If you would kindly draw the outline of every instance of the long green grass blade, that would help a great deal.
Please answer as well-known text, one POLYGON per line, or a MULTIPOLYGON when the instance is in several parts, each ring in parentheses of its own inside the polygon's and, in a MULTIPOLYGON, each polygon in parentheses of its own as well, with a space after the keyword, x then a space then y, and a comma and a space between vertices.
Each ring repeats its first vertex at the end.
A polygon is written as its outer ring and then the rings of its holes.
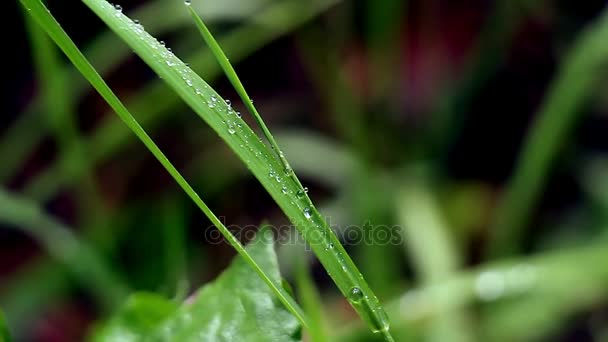
MULTIPOLYGON (((230 53, 233 61, 243 59, 264 45, 310 20, 341 0, 324 0, 309 4, 295 3, 291 0, 276 3, 253 16, 246 24, 222 36, 221 43, 230 53)), ((154 80, 144 87, 132 99, 125 101, 128 108, 137 113, 139 122, 150 130, 158 126, 183 103, 175 93, 167 92, 163 80, 154 80)), ((119 150, 129 145, 132 136, 127 128, 110 112, 106 119, 85 143, 85 149, 91 163, 98 163, 106 160, 119 150)), ((76 176, 67 176, 61 165, 70 164, 68 157, 63 156, 29 183, 24 191, 29 197, 44 202, 79 179, 77 171, 81 174, 84 170, 74 170, 76 176)), ((205 76, 207 81, 214 80, 222 72, 208 49, 202 49, 186 56, 185 60, 189 61, 192 69, 205 76)), ((0 146, 0 150, 5 146, 17 146, 20 150, 22 145, 15 143, 17 138, 31 134, 40 120, 30 120, 20 125, 13 138, 8 137, 0 146)), ((0 158, 4 163, 0 167, 0 173, 6 164, 14 164, 8 160, 21 152, 17 151, 13 154, 14 148, 6 155, 0 151, 0 158)), ((69 77, 70 84, 74 84, 77 78, 69 77)), ((0 182, 4 179, 0 176, 0 182)))
MULTIPOLYGON (((125 123, 159 161, 184 191, 222 233, 239 254, 259 275, 268 285, 286 307, 301 323, 304 327, 308 327, 304 314, 295 301, 282 289, 281 285, 275 284, 265 273, 257 263, 247 252, 242 245, 230 232, 214 214, 162 152, 118 98, 99 75, 42 3, 38 0, 22 0, 21 2, 82 74, 93 86, 125 123)), ((143 30, 140 25, 133 22, 106 2, 98 2, 98 7, 90 6, 95 9, 104 10, 124 24, 121 28, 139 34, 135 39, 143 38, 142 34, 143 30)), ((164 62, 170 67, 181 62, 174 55, 173 58, 167 58, 164 62)), ((177 79, 178 75, 168 71, 164 76, 173 79, 177 79)), ((155 40, 158 48, 163 46, 155 40)), ((165 53, 170 53, 165 49, 165 53)))
MULTIPOLYGON (((257 110, 230 62, 228 58, 200 17, 191 7, 191 1, 185 1, 191 15, 204 40, 210 48, 224 72, 248 110, 253 116, 274 151, 276 156, 282 167, 282 172, 286 177, 285 182, 291 181, 294 186, 294 191, 311 204, 303 211, 310 210, 308 215, 310 216, 314 207, 310 201, 305 190, 296 175, 261 116, 257 110)), ((382 331, 388 331, 388 325, 385 327, 381 324, 387 324, 386 318, 382 317, 383 313, 379 303, 370 302, 362 306, 351 300, 352 304, 362 317, 368 321, 373 330, 382 331)), ((323 229, 323 234, 329 237, 333 237, 336 242, 325 242, 333 246, 332 248, 325 247, 325 251, 330 250, 338 250, 339 242, 329 227, 325 224, 317 227, 323 229)), ((340 254, 347 254, 343 250, 336 254, 338 263, 342 257, 340 254)), ((347 272, 356 272, 360 274, 356 268, 347 272)), ((363 287, 358 289, 354 292, 363 291, 363 287)), ((323 262, 319 252, 315 251, 321 260, 323 262)), ((348 264, 343 262, 342 269, 348 264)), ((331 276, 332 274, 331 269, 327 268, 331 276)), ((346 292, 345 294, 349 299, 349 292, 346 292)), ((367 294, 363 294, 364 298, 370 296, 367 294)), ((352 286, 348 291, 352 291, 352 286)))
POLYGON ((342 292, 360 315, 370 326, 372 330, 383 333, 390 340, 388 319, 378 300, 324 219, 311 202, 309 198, 300 192, 301 187, 290 175, 290 171, 284 169, 279 161, 272 157, 267 147, 214 90, 179 59, 145 31, 141 25, 135 23, 114 9, 109 3, 99 0, 83 0, 87 5, 109 26, 162 78, 167 82, 194 111, 212 127, 248 167, 302 234, 342 292))
MULTIPOLYGON (((37 96, 29 104, 23 113, 18 116, 16 121, 9 127, 5 136, 0 137, 0 158, 3 162, 0 166, 0 184, 5 182, 14 175, 34 146, 40 142, 48 130, 47 126, 41 124, 40 117, 45 110, 42 96, 37 96)), ((171 2, 163 1, 150 1, 134 10, 132 16, 148 23, 147 31, 155 34, 166 34, 174 32, 189 23, 189 16, 171 2)), ((87 46, 83 50, 101 75, 106 75, 114 70, 131 55, 129 47, 117 44, 117 37, 108 29, 99 35, 87 46)), ((230 7, 223 0, 205 1, 200 7, 200 11, 204 11, 209 20, 224 18, 238 19, 252 16, 266 4, 269 0, 241 1, 234 1, 230 7)), ((71 98, 76 103, 89 89, 88 84, 68 65, 62 66, 62 70, 57 77, 65 80, 69 86, 71 98)), ((255 39, 243 46, 255 45, 259 44, 255 39)), ((274 30, 280 31, 281 27, 273 27, 274 30)), ((286 23, 287 27, 292 24, 286 23)))
POLYGON ((203 38, 209 47, 230 82, 243 102, 247 109, 253 116, 258 126, 262 129, 263 133, 283 166, 286 173, 290 174, 299 185, 301 191, 304 190, 284 155, 270 131, 263 120, 245 89, 237 74, 226 55, 198 14, 193 9, 190 1, 186 2, 188 10, 192 18, 203 38))
POLYGON ((547 181, 550 167, 569 136, 576 123, 581 107, 590 96, 600 74, 598 72, 608 59, 608 11, 604 11, 601 17, 585 31, 574 45, 570 54, 561 68, 557 79, 553 82, 536 121, 526 139, 513 175, 506 189, 505 194, 497 210, 496 219, 491 231, 492 235, 489 248, 489 254, 495 257, 513 254, 519 246, 531 213, 535 208, 543 188, 547 181))

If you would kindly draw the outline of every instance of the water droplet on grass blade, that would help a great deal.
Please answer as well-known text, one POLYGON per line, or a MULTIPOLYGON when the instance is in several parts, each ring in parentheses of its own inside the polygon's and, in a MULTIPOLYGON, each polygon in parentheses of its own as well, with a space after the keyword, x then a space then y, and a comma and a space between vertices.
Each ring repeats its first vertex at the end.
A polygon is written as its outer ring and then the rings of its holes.
POLYGON ((192 1, 190 0, 185 0, 184 3, 186 6, 190 6, 192 3, 192 1))
POLYGON ((309 219, 312 217, 312 211, 310 207, 308 207, 304 209, 303 213, 306 218, 309 219))
POLYGON ((347 296, 350 301, 355 304, 359 304, 364 297, 362 290, 358 287, 353 287, 348 294, 348 296, 347 296))

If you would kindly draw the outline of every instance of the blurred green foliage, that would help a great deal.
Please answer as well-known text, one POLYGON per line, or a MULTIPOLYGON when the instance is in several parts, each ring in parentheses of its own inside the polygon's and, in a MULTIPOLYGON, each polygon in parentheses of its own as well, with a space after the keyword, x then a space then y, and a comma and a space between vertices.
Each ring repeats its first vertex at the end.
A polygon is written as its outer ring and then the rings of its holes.
MULTIPOLYGON (((291 1, 194 0, 194 8, 210 23, 298 175, 340 236, 351 226, 398 227, 400 244, 355 244, 344 237, 349 252, 387 308, 398 341, 602 340, 607 334, 607 186, 605 74, 608 19, 599 1, 576 3, 516 0, 459 2, 439 1, 291 1)), ((234 285, 253 285, 257 277, 235 283, 222 280, 241 260, 226 268, 233 253, 227 245, 210 242, 210 225, 171 184, 149 157, 52 44, 24 15, 23 25, 30 51, 15 51, 16 58, 32 60, 19 77, 32 79, 26 87, 16 80, 8 93, 20 100, 21 113, 6 113, 0 135, 0 256, 2 260, 0 302, 15 340, 80 340, 100 321, 145 330, 173 315, 185 297, 198 288, 239 292, 234 285), (150 292, 125 301, 127 293, 150 292)), ((195 119, 174 93, 133 58, 130 48, 88 16, 85 6, 48 1, 50 8, 85 47, 85 54, 132 111, 228 226, 256 225, 264 219, 279 226, 286 221, 244 167, 207 127, 195 119)), ((294 293, 314 324, 313 340, 377 341, 361 324, 300 240, 292 235, 277 249, 283 276, 294 284, 294 293)), ((210 52, 201 45, 180 1, 154 0, 122 4, 130 17, 139 19, 150 33, 165 40, 181 58, 223 94, 235 96, 210 52)), ((282 310, 266 292, 273 310, 282 310)))

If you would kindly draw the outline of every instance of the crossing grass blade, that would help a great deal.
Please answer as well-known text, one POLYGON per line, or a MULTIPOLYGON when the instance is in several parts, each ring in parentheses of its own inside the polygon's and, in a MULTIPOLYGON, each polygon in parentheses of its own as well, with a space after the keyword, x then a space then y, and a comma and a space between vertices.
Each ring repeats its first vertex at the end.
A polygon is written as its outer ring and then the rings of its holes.
MULTIPOLYGON (((248 253, 242 245, 212 212, 195 191, 171 163, 105 82, 76 46, 43 4, 38 0, 21 0, 22 3, 30 13, 67 56, 74 65, 99 93, 125 123, 159 161, 191 199, 222 233, 243 259, 248 263, 273 291, 290 312, 298 319, 304 328, 308 328, 307 320, 298 305, 279 284, 275 284, 259 265, 248 253)), ((133 30, 137 35, 144 31, 140 26, 124 16, 105 1, 97 2, 98 7, 90 6, 93 8, 110 10, 111 15, 127 25, 121 28, 133 30)), ((163 61, 168 65, 172 63, 183 63, 174 56, 163 61)), ((177 79, 177 74, 167 72, 164 76, 177 79)), ((156 42, 160 48, 160 43, 156 42)), ((166 49, 164 53, 169 53, 166 49)))
MULTIPOLYGON (((303 199, 306 206, 303 210, 305 218, 312 219, 313 213, 321 219, 312 227, 302 227, 301 231, 305 237, 307 232, 320 233, 325 237, 325 241, 320 240, 318 245, 313 241, 306 239, 311 245, 316 254, 343 293, 362 317, 368 322, 372 330, 382 332, 388 340, 392 339, 389 332, 388 321, 377 299, 363 279, 359 271, 349 258, 347 254, 323 218, 321 218, 308 197, 304 188, 253 103, 228 58, 198 14, 192 8, 190 0, 185 3, 192 18, 202 36, 246 107, 262 130, 276 156, 275 162, 280 163, 281 171, 271 171, 271 175, 278 178, 280 173, 284 174, 284 185, 282 192, 295 194, 303 199), (360 303, 359 299, 353 300, 353 291, 357 297, 357 292, 361 292, 364 303, 360 303), (341 278, 334 275, 336 271, 346 276, 346 278, 341 278)), ((280 204, 281 199, 275 199, 280 204)))

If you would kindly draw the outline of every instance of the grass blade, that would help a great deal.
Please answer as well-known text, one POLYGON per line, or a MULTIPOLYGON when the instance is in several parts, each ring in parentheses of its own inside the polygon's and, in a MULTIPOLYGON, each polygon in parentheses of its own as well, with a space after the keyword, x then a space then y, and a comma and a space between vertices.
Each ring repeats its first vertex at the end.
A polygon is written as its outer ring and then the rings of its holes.
POLYGON ((488 252, 492 256, 497 257, 513 254, 519 246, 531 213, 537 203, 547 179, 550 167, 576 123, 577 115, 585 101, 593 92, 593 87, 598 79, 599 73, 597 72, 608 59, 608 46, 605 42, 608 37, 608 11, 604 11, 600 18, 587 30, 575 44, 570 54, 563 65, 557 79, 553 82, 535 123, 525 141, 513 175, 497 210, 495 221, 491 231, 492 235, 488 252))
POLYGON ((383 333, 388 340, 392 340, 388 332, 389 326, 388 319, 378 300, 324 219, 301 189, 294 176, 285 177, 286 171, 259 138, 233 111, 220 96, 178 58, 144 30, 142 26, 135 23, 117 11, 107 1, 97 0, 82 0, 132 48, 160 77, 164 79, 197 114, 210 125, 248 167, 273 198, 290 220, 299 229, 339 288, 358 313, 369 325, 372 330, 383 333))
MULTIPOLYGON (((244 104, 262 130, 267 140, 269 141, 278 161, 281 163, 283 173, 292 180, 294 191, 309 202, 310 206, 304 209, 305 216, 311 216, 314 209, 302 185, 258 112, 226 55, 204 23, 197 13, 192 9, 190 0, 185 3, 189 11, 203 38, 211 50, 229 80, 239 95, 244 104), (308 215, 305 210, 309 210, 308 215)), ((356 301, 350 301, 353 306, 363 318, 367 320, 373 330, 388 332, 388 322, 383 316, 382 309, 377 302, 364 303, 366 305, 361 305, 356 301)), ((336 241, 326 241, 324 251, 314 250, 331 275, 331 270, 321 256, 329 250, 333 250, 338 251, 335 258, 327 260, 332 262, 336 261, 341 264, 342 271, 353 273, 361 273, 355 268, 348 270, 343 269, 348 265, 355 266, 352 262, 349 264, 341 261, 346 253, 340 245, 334 234, 326 224, 318 226, 324 235, 336 241)), ((363 291, 368 287, 366 283, 364 287, 349 287, 348 291, 363 291)), ((350 293, 343 290, 344 295, 350 299, 350 293)), ((340 288, 340 284, 338 279, 334 278, 334 279, 340 288)), ((363 294, 363 298, 369 297, 369 294, 363 294)), ((286 184, 289 180, 285 179, 286 184)), ((376 297, 370 292, 371 296, 376 297)), ((308 242, 312 244, 307 238, 308 242)))
MULTIPOLYGON (((282 1, 272 5, 250 18, 247 23, 224 35, 219 41, 230 53, 233 61, 243 59, 264 45, 314 18, 341 0, 324 0, 309 4, 303 4, 298 8, 294 8, 290 1, 282 1), (265 23, 262 28, 259 23, 265 23)), ((150 129, 159 126, 182 101, 172 92, 167 92, 162 80, 154 80, 126 103, 127 107, 138 114, 139 123, 150 129)), ((96 130, 90 138, 83 139, 84 147, 91 167, 104 161, 135 140, 132 134, 113 113, 107 113, 107 118, 96 130)), ((58 267, 47 262, 44 272, 39 271, 43 265, 35 264, 21 272, 26 272, 30 269, 40 276, 17 277, 5 286, 10 289, 4 297, 8 298, 14 295, 20 298, 40 297, 25 304, 26 312, 20 317, 26 317, 28 313, 35 312, 48 304, 50 295, 67 286, 48 287, 43 293, 29 294, 35 287, 26 285, 22 279, 27 279, 34 284, 45 284, 51 281, 47 275, 52 274, 55 280, 62 272, 51 272, 58 267)), ((31 198, 40 202, 44 202, 66 187, 73 186, 85 169, 74 169, 74 176, 66 177, 61 165, 68 163, 67 156, 61 156, 61 159, 53 164, 29 183, 25 192, 31 198)), ((13 157, 26 154, 15 150, 26 151, 32 149, 24 142, 39 141, 41 129, 37 128, 41 121, 27 112, 19 116, 19 130, 14 126, 10 129, 11 135, 3 138, 4 144, 0 143, 0 150, 6 146, 8 155, 0 151, 0 158, 3 162, 0 168, 0 183, 3 179, 2 174, 5 166, 15 165, 7 160, 13 157), (17 139, 32 134, 38 134, 38 138, 17 139), (34 119, 21 121, 26 116, 34 119)), ((186 57, 193 69, 205 75, 208 80, 217 78, 221 71, 217 64, 213 62, 213 57, 207 49, 201 49, 186 57)), ((71 85, 78 87, 80 75, 70 69, 69 81, 71 85)), ((314 170, 314 163, 300 163, 299 170, 314 170)), ((333 157, 328 158, 335 161, 331 166, 342 165, 333 157)), ((97 48, 86 50, 95 56, 97 48)), ((102 50, 108 46, 100 43, 98 48, 102 50)), ((100 61, 91 59, 93 65, 98 65, 100 61)), ((327 156, 327 149, 323 146, 322 153, 327 156)), ((307 137, 306 142, 310 142, 313 137, 307 137)), ((330 171, 325 176, 333 176, 330 171)), ((335 178, 344 181, 341 176, 335 178)), ((21 319, 25 323, 29 320, 21 319)))
MULTIPOLYGON (((251 257, 241 244, 212 212, 194 190, 161 151, 118 98, 99 75, 42 3, 38 0, 22 0, 21 2, 77 68, 125 123, 159 161, 191 199, 222 233, 239 254, 256 272, 264 280, 290 312, 307 328, 308 325, 302 311, 297 304, 282 288, 280 284, 275 284, 251 257)), ((124 21, 128 20, 130 29, 143 31, 140 27, 115 10, 111 5, 104 1, 99 3, 101 9, 111 10, 111 15, 124 21)), ((168 77, 176 78, 176 74, 167 74, 168 77)), ((167 63, 172 63, 168 58, 167 63)))
POLYGON ((222 49, 204 23, 200 17, 194 10, 191 5, 191 1, 188 0, 187 5, 188 10, 199 31, 226 75, 249 112, 252 114, 256 122, 261 129, 266 138, 270 143, 273 150, 284 167, 285 173, 290 174, 299 186, 301 191, 304 190, 292 169, 268 128, 250 98, 232 65, 222 49))
MULTIPOLYGON (((231 53, 232 60, 242 60, 264 45, 310 20, 341 0, 326 0, 315 2, 313 6, 302 4, 295 6, 291 0, 286 0, 273 5, 252 17, 248 23, 224 35, 220 41, 231 53)), ((130 100, 125 101, 132 112, 138 113, 138 119, 141 124, 149 129, 155 128, 168 118, 182 102, 176 94, 167 92, 163 80, 153 80, 130 100)), ((86 140, 84 149, 92 163, 98 163, 106 160, 120 149, 126 147, 131 141, 132 136, 127 128, 111 113, 107 114, 108 119, 100 125, 90 139, 86 140)), ((78 178, 78 170, 82 175, 83 169, 75 170, 76 176, 67 177, 61 166, 69 161, 63 156, 28 184, 24 192, 28 197, 44 202, 68 186, 73 185, 78 178)), ((4 146, 15 146, 20 149, 29 150, 18 138, 32 134, 40 120, 35 117, 31 120, 20 121, 27 113, 19 119, 19 129, 12 134, 0 143, 0 159, 4 160, 0 167, 0 183, 3 179, 1 175, 4 166, 15 164, 10 159, 20 153, 11 154, 15 149, 7 149, 7 154, 1 153, 4 146)), ((217 78, 221 71, 210 52, 204 48, 189 55, 184 59, 190 61, 191 68, 206 76, 207 81, 217 78)), ((69 77, 70 84, 77 84, 77 77, 69 77)), ((98 61, 91 63, 97 67, 98 61)))

